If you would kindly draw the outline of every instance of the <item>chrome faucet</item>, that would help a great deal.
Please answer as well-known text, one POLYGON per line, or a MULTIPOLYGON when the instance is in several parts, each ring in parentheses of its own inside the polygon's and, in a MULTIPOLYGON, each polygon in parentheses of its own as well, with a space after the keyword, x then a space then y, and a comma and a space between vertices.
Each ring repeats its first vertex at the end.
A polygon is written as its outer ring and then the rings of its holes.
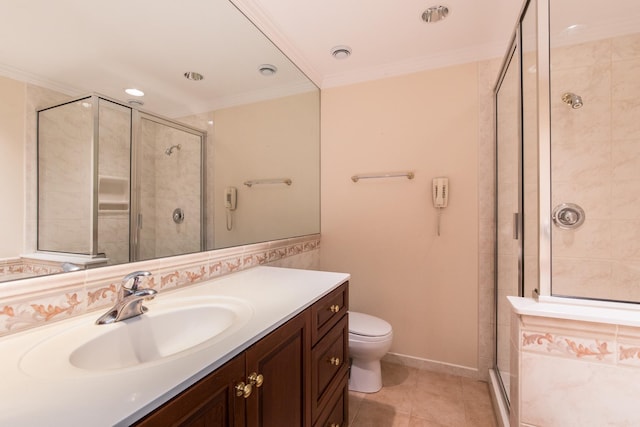
POLYGON ((138 288, 141 277, 146 277, 152 274, 147 271, 136 271, 129 274, 124 277, 118 294, 118 299, 115 305, 95 322, 99 325, 113 323, 140 315, 147 311, 147 308, 142 305, 143 301, 153 299, 158 292, 150 288, 138 288), (131 287, 126 286, 133 280, 131 287))

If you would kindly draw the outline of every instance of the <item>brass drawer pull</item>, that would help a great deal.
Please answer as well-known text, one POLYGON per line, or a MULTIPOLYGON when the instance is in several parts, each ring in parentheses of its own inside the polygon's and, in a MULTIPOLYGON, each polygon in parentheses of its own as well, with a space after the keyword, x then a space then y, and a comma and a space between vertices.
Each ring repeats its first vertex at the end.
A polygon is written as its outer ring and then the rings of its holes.
POLYGON ((251 385, 255 385, 258 388, 262 386, 264 381, 264 378, 262 374, 258 374, 254 372, 249 375, 248 379, 251 385))
POLYGON ((330 427, 340 427, 340 424, 338 423, 331 423, 327 426, 330 427))
POLYGON ((236 394, 237 397, 242 397, 247 398, 251 395, 252 391, 252 385, 250 384, 245 384, 244 382, 240 382, 235 386, 236 394))
POLYGON ((329 310, 333 313, 338 313, 340 310, 340 306, 336 304, 334 304, 330 306, 329 310))
POLYGON ((329 363, 332 365, 336 366, 340 366, 341 362, 340 358, 336 357, 332 357, 329 359, 329 363))

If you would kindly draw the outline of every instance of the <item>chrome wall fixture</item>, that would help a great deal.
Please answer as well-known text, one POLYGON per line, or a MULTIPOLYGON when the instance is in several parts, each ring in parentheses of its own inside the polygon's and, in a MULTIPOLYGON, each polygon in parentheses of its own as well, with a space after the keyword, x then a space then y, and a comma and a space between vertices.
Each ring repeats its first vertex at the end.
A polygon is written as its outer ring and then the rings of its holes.
POLYGON ((384 173, 362 174, 358 174, 351 177, 352 182, 357 182, 361 179, 367 179, 388 178, 401 177, 405 177, 410 180, 414 178, 415 174, 411 171, 406 172, 400 172, 384 173))
POLYGON ((554 208, 552 216, 553 221, 556 226, 562 229, 575 229, 581 226, 585 220, 585 212, 579 205, 572 203, 562 203, 554 208))
POLYGON ((248 187, 252 187, 253 185, 270 184, 285 184, 289 186, 292 184, 292 180, 289 178, 278 178, 274 179, 263 179, 249 180, 244 182, 244 184, 248 187))
POLYGON ((422 16, 422 20, 427 23, 434 23, 443 20, 448 16, 449 12, 449 8, 445 6, 440 5, 436 6, 430 7, 423 12, 422 16))
POLYGON ((165 150, 165 154, 169 156, 171 156, 175 149, 176 150, 181 150, 181 144, 176 144, 178 145, 173 145, 167 149, 165 150))
POLYGON ((177 208, 173 211, 172 216, 174 223, 179 224, 183 223, 184 221, 184 212, 181 208, 177 208))
POLYGON ((571 106, 572 109, 578 109, 582 107, 583 106, 583 102, 582 97, 571 92, 567 92, 562 95, 562 101, 567 104, 571 106))

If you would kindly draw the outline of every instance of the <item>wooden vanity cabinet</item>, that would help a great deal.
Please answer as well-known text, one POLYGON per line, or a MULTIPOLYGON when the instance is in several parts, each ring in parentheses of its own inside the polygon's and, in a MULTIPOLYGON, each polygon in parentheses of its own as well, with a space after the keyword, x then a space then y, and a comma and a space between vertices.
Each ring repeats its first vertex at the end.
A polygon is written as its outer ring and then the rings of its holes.
POLYGON ((348 370, 348 281, 292 319, 288 321, 239 355, 135 424, 139 426, 248 427, 345 427, 348 414, 347 374, 348 370))
POLYGON ((268 427, 297 426, 310 426, 309 408, 307 403, 310 389, 309 372, 310 341, 309 326, 309 311, 306 310, 255 344, 246 351, 246 372, 249 379, 253 375, 262 375, 264 380, 261 386, 254 389, 255 396, 249 396, 246 401, 247 426, 268 427))
POLYGON ((174 398, 141 420, 134 424, 135 426, 154 427, 181 426, 188 427, 242 427, 246 426, 245 417, 245 400, 236 396, 235 385, 241 382, 245 377, 245 357, 243 353, 174 398))
POLYGON ((348 411, 348 405, 338 405, 337 400, 349 399, 346 391, 349 362, 348 345, 348 283, 345 283, 320 300, 311 307, 312 323, 312 372, 311 409, 313 426, 346 426, 348 411))

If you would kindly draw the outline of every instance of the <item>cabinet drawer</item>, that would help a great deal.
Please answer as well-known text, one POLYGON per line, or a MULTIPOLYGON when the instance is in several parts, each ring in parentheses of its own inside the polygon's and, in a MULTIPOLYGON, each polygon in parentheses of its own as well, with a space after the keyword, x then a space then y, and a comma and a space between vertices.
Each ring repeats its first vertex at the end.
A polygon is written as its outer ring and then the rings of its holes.
POLYGON ((340 286, 317 302, 312 307, 312 326, 311 330, 312 336, 312 342, 315 344, 320 339, 341 319, 348 309, 348 281, 340 286))
POLYGON ((348 387, 347 378, 346 376, 340 381, 341 387, 334 394, 326 409, 324 410, 315 422, 314 427, 347 427, 348 423, 348 387))
POLYGON ((313 349, 312 354, 312 376, 311 380, 312 388, 311 394, 312 400, 312 418, 315 419, 332 398, 336 391, 337 383, 347 372, 349 359, 348 350, 348 317, 344 316, 334 327, 331 331, 327 333, 313 349))

